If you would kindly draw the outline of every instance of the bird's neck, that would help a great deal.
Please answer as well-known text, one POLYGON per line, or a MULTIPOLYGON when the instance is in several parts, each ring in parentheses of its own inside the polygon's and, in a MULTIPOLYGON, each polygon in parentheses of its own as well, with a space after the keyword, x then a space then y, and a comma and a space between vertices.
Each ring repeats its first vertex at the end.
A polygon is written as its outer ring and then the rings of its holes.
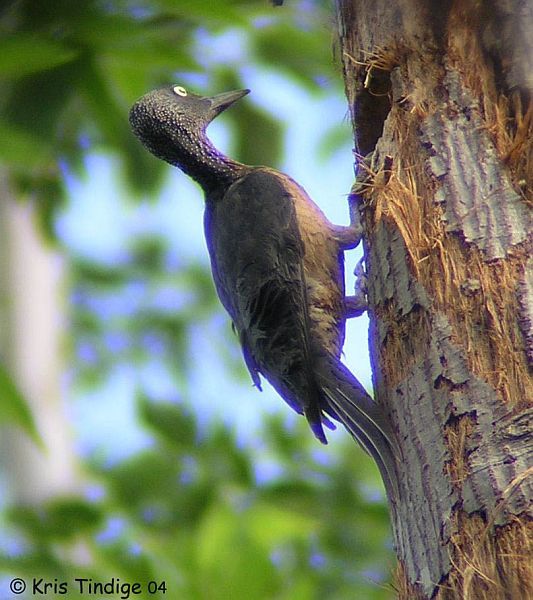
POLYGON ((221 190, 227 187, 240 178, 249 167, 228 157, 217 149, 207 137, 197 138, 192 136, 180 144, 180 148, 171 162, 189 176, 199 183, 208 197, 215 190, 221 190))

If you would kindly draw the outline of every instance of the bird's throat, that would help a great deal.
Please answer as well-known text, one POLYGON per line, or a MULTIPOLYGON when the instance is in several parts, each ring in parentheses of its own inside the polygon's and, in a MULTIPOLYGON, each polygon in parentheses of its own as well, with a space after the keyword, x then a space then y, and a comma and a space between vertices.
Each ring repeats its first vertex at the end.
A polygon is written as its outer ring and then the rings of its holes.
POLYGON ((217 149, 206 136, 199 140, 191 136, 177 147, 174 155, 169 161, 201 185, 205 193, 209 194, 212 190, 230 185, 241 177, 250 168, 245 165, 228 157, 217 149))

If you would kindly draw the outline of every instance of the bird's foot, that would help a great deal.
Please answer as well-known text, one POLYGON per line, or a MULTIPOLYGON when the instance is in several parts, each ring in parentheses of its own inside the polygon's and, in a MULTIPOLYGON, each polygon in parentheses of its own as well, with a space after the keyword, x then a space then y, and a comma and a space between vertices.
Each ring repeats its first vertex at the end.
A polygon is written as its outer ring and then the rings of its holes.
POLYGON ((334 226, 334 230, 333 235, 341 250, 346 250, 355 248, 359 243, 362 237, 362 227, 359 212, 359 197, 356 190, 358 185, 356 181, 352 187, 351 191, 348 197, 348 201, 350 218, 350 226, 334 226))
POLYGON ((352 318, 360 316, 366 311, 368 306, 366 299, 366 295, 362 294, 363 295, 357 295, 349 296, 345 297, 345 318, 352 318))
POLYGON ((350 226, 334 226, 333 236, 338 245, 341 250, 348 250, 357 247, 362 237, 362 228, 360 223, 352 223, 350 226))
POLYGON ((364 258, 363 256, 357 264, 354 271, 356 278, 354 289, 354 295, 345 297, 345 318, 351 318, 359 316, 367 310, 368 307, 366 291, 367 293, 367 278, 363 267, 364 258))

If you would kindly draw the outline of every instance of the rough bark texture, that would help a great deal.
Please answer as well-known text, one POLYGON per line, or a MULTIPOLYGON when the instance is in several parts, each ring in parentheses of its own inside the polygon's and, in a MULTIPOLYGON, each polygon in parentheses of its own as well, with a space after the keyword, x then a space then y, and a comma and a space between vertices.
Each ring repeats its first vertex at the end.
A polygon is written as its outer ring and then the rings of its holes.
POLYGON ((533 42, 531 4, 524 0, 462 1, 448 2, 407 0, 337 0, 338 22, 344 74, 359 155, 373 154, 358 165, 359 201, 365 227, 365 253, 368 276, 371 356, 376 398, 387 408, 398 436, 401 458, 398 468, 401 496, 389 500, 399 564, 397 583, 400 598, 533 599, 532 505, 533 493, 533 379, 533 320, 531 247, 531 194, 533 182, 533 109, 531 103, 533 42))

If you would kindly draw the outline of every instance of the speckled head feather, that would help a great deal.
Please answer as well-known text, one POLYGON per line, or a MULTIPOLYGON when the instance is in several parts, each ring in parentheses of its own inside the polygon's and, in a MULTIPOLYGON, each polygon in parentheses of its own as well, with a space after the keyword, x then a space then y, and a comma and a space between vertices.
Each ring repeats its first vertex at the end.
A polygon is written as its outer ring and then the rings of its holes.
POLYGON ((241 90, 223 93, 212 97, 204 97, 191 93, 181 86, 177 85, 158 89, 148 93, 139 99, 130 110, 129 120, 135 134, 149 151, 157 157, 178 167, 201 184, 206 189, 224 179, 231 179, 231 174, 239 170, 240 164, 231 160, 216 149, 206 135, 206 128, 215 117, 249 92, 249 90, 241 90))

